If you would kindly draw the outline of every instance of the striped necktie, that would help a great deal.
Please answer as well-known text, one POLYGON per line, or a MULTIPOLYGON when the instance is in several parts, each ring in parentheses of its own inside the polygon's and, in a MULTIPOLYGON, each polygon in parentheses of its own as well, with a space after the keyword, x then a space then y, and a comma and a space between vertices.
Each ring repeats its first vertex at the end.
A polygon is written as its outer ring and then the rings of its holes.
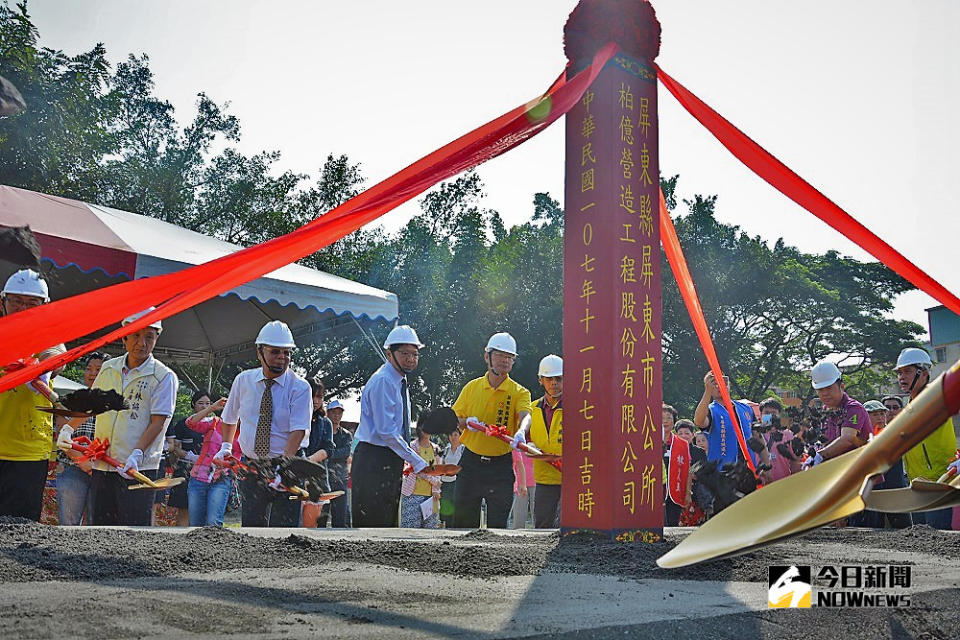
POLYGON ((261 400, 259 417, 257 427, 254 446, 254 453, 257 458, 265 458, 269 457, 270 451, 270 438, 273 415, 273 400, 271 391, 271 387, 277 382, 272 379, 264 379, 264 389, 261 400))

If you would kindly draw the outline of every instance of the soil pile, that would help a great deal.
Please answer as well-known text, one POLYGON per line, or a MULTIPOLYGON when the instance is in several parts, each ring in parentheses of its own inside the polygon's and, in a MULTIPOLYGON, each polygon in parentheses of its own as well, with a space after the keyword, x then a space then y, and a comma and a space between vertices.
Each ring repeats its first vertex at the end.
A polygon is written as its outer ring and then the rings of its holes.
POLYGON ((652 544, 624 544, 588 536, 529 536, 501 535, 485 530, 471 531, 461 536, 434 541, 412 540, 407 541, 319 539, 295 533, 283 538, 263 538, 217 528, 196 529, 181 535, 161 530, 115 530, 50 527, 19 519, 0 518, 0 582, 40 581, 53 579, 82 580, 163 576, 186 572, 264 567, 275 568, 298 568, 334 562, 356 562, 475 578, 534 575, 555 571, 640 578, 765 582, 768 565, 790 563, 795 556, 809 554, 811 543, 843 543, 849 554, 844 557, 818 557, 823 562, 856 562, 858 548, 929 552, 949 560, 960 557, 960 537, 921 526, 901 531, 824 530, 738 557, 671 570, 658 569, 654 561, 673 547, 681 536, 652 544))

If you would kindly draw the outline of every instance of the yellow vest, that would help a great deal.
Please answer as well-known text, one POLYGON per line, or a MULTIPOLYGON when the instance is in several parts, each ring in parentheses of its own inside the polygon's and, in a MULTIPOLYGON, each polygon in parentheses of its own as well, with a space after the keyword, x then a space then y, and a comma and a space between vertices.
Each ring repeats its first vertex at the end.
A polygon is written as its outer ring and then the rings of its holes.
MULTIPOLYGON (((533 403, 531 413, 530 442, 544 453, 554 455, 562 455, 562 406, 556 408, 552 416, 549 430, 547 429, 542 408, 545 398, 541 398, 533 403)), ((562 477, 560 471, 546 461, 534 459, 534 472, 536 483, 546 485, 560 485, 562 477)))
MULTIPOLYGON (((126 359, 125 354, 104 363, 94 383, 94 388, 115 391, 123 395, 130 409, 119 411, 109 411, 96 416, 96 437, 100 439, 110 438, 108 455, 121 463, 125 462, 150 423, 150 400, 153 392, 171 371, 168 367, 154 357, 149 365, 145 365, 126 380, 125 387, 122 370, 126 359)), ((163 429, 156 438, 143 452, 143 459, 139 466, 140 470, 158 470, 162 452, 165 433, 172 417, 168 415, 163 429)), ((114 470, 109 464, 99 461, 94 464, 96 469, 104 471, 114 470)), ((174 373, 174 397, 179 382, 174 373)))
POLYGON ((909 481, 921 477, 931 480, 936 480, 945 472, 948 465, 957 452, 957 441, 954 430, 952 419, 949 419, 917 445, 910 449, 903 457, 905 472, 909 481))
MULTIPOLYGON (((519 413, 523 411, 531 412, 531 403, 530 392, 508 376, 496 389, 490 385, 487 376, 484 375, 467 383, 452 407, 457 416, 462 418, 475 417, 486 424, 505 426, 511 435, 517 431, 519 413)), ((468 450, 480 456, 499 456, 511 453, 510 443, 468 429, 461 435, 461 441, 468 450)))
POLYGON ((53 418, 51 414, 37 410, 37 406, 51 407, 51 403, 43 396, 35 392, 26 385, 21 385, 0 394, 0 459, 14 461, 38 461, 51 459, 53 452, 53 418))

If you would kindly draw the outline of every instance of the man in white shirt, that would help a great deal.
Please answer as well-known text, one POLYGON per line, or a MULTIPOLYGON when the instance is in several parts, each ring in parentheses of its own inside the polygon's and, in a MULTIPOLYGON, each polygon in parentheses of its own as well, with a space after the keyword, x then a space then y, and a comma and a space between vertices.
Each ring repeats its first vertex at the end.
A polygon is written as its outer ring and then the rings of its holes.
MULTIPOLYGON (((312 409, 311 389, 308 382, 289 369, 295 343, 289 328, 281 321, 271 321, 262 328, 256 340, 256 348, 261 367, 243 371, 235 378, 222 414, 223 446, 217 457, 233 454, 232 443, 239 423, 239 444, 245 459, 256 459, 295 455, 310 429, 312 409)), ((289 499, 289 495, 272 489, 250 477, 241 484, 242 500, 242 526, 299 527, 300 503, 289 499)))
POLYGON ((351 467, 353 525, 358 528, 369 527, 397 527, 403 466, 408 461, 417 473, 429 465, 409 446, 410 404, 406 376, 415 370, 419 361, 419 350, 423 347, 413 329, 405 324, 392 329, 384 344, 387 360, 369 379, 361 393, 361 419, 355 435, 356 446, 351 467))
MULTIPOLYGON (((122 356, 105 361, 93 384, 94 389, 114 390, 124 396, 128 409, 121 411, 108 411, 97 416, 95 434, 97 438, 110 441, 108 456, 125 463, 121 470, 101 461, 95 462, 91 478, 92 506, 91 525, 151 526, 154 497, 154 491, 129 491, 128 486, 140 483, 126 472, 135 470, 154 480, 158 478, 165 433, 174 412, 178 380, 175 373, 151 354, 162 330, 161 321, 157 321, 121 339, 127 352, 122 356)), ((129 324, 155 308, 150 308, 125 319, 123 325, 129 324)), ((70 436, 60 433, 65 443, 70 436)))

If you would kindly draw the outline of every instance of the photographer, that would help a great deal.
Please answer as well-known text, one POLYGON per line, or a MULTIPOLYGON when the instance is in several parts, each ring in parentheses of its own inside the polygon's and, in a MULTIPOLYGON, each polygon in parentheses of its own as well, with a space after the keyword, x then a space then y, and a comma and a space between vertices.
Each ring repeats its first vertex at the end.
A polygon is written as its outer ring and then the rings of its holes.
POLYGON ((768 447, 768 435, 771 429, 769 421, 765 423, 761 420, 759 421, 754 421, 751 426, 751 434, 747 441, 747 445, 749 449, 753 454, 756 464, 757 476, 761 483, 765 485, 773 481, 771 474, 771 462, 770 453, 768 447))
POLYGON ((763 400, 759 405, 761 416, 761 423, 772 429, 781 429, 781 414, 784 408, 778 398, 771 397, 763 400))
POLYGON ((761 424, 759 428, 767 430, 767 445, 771 468, 770 474, 772 483, 801 470, 801 458, 803 454, 803 441, 798 438, 794 443, 795 433, 791 428, 787 428, 782 424, 781 416, 783 409, 782 405, 777 398, 768 398, 760 403, 761 417, 761 424))
MULTIPOLYGON (((708 459, 712 461, 716 460, 720 465, 735 464, 741 455, 734 423, 723 404, 719 388, 712 372, 707 372, 703 380, 705 390, 694 412, 694 424, 707 434, 708 442, 708 459)), ((744 439, 749 440, 751 436, 751 424, 755 416, 751 408, 742 402, 732 401, 734 410, 737 414, 737 422, 741 428, 744 439)), ((725 386, 729 387, 729 380, 725 378, 725 386)))

